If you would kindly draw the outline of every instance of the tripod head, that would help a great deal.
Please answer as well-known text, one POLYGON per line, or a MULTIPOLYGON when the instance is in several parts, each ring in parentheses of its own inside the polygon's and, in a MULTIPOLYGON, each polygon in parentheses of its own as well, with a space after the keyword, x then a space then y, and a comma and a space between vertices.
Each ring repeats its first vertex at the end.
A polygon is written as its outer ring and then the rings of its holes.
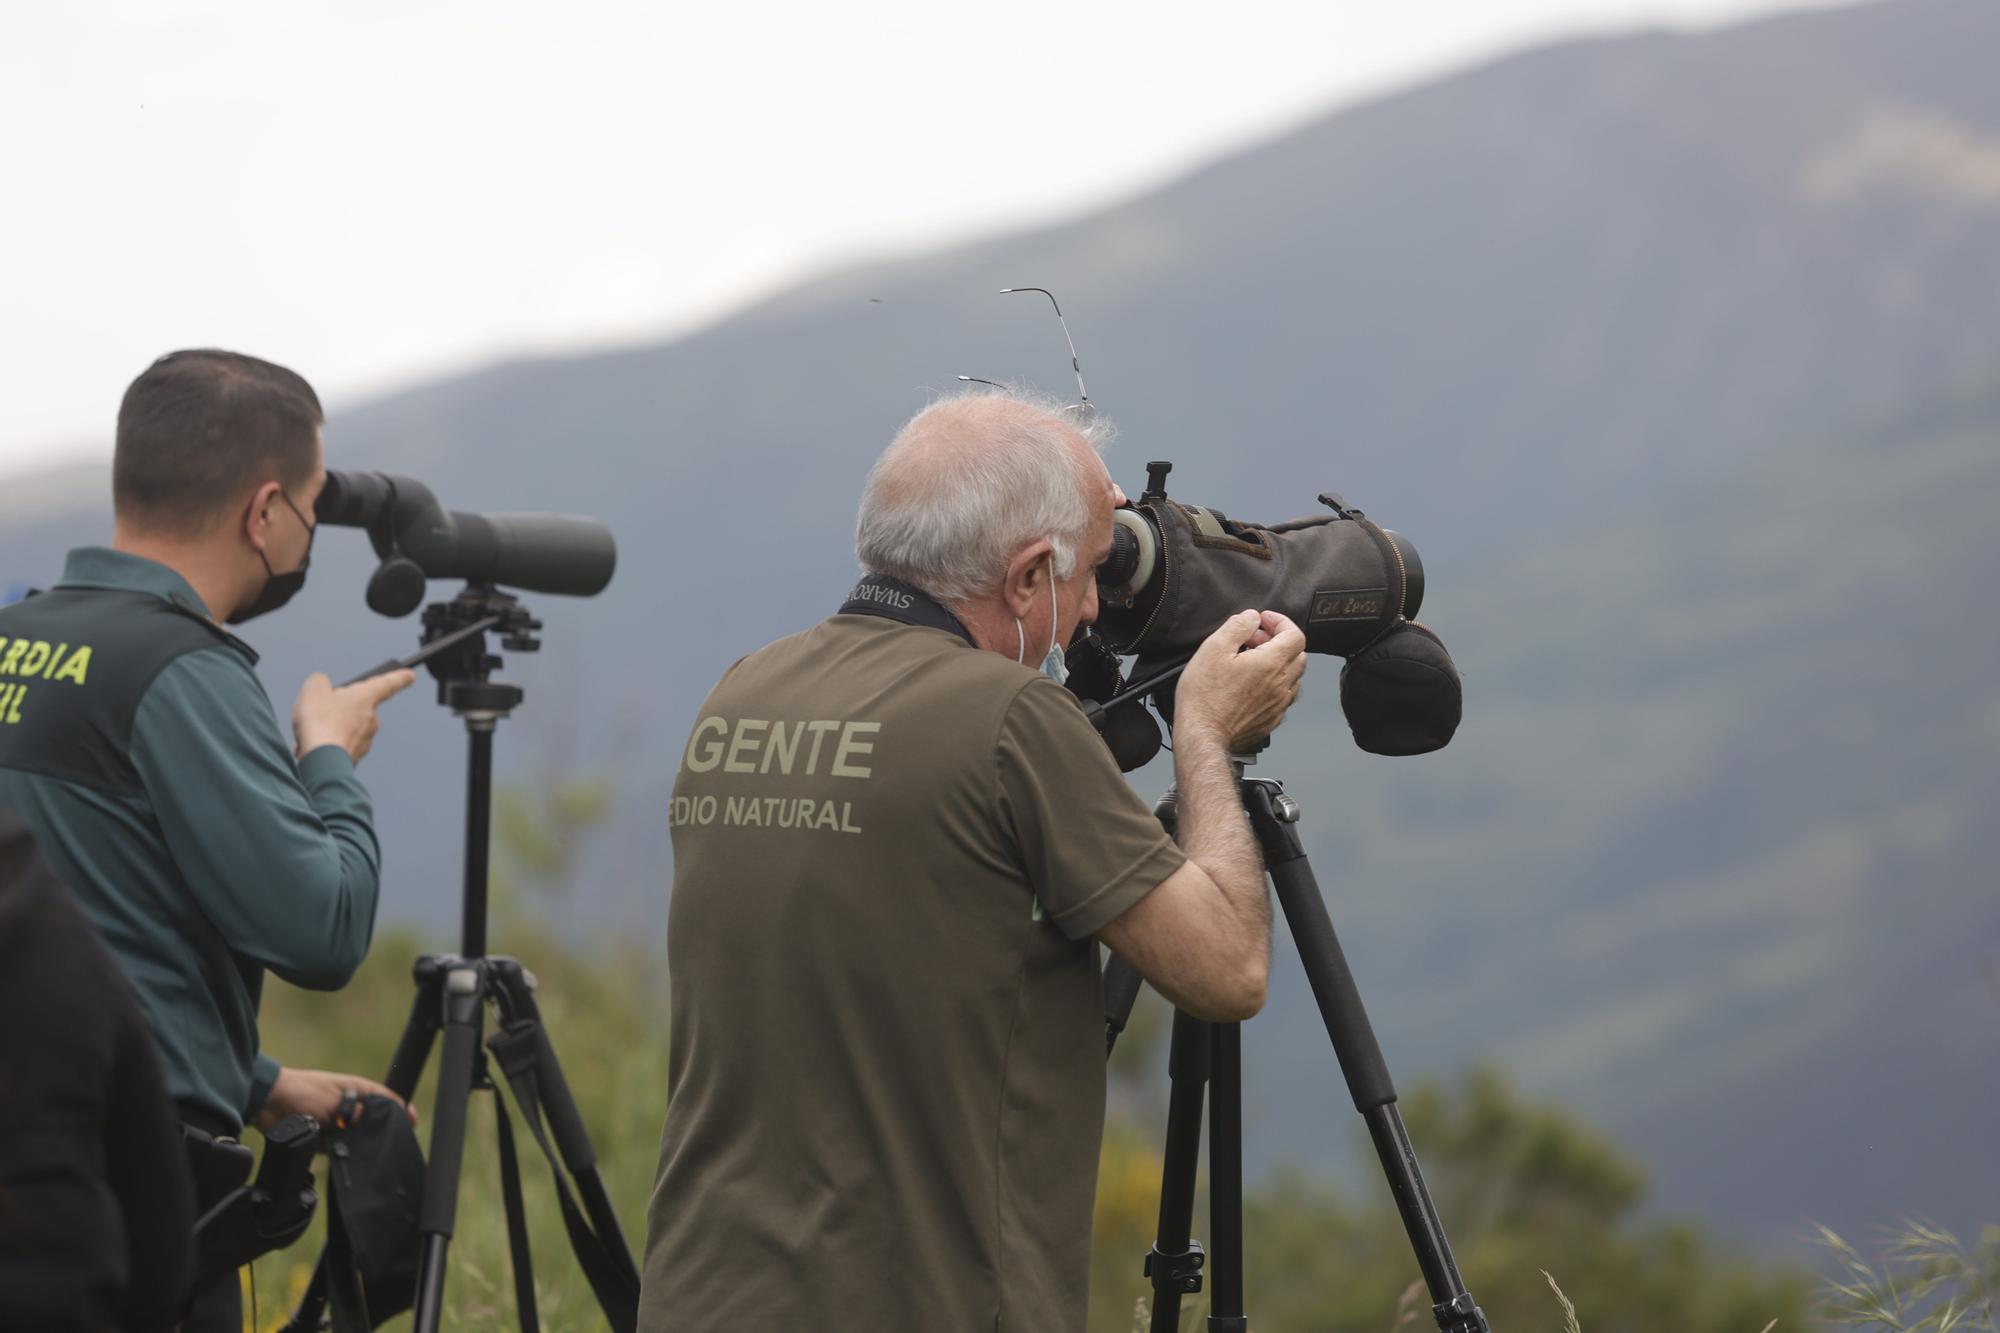
POLYGON ((438 701, 472 724, 483 721, 488 725, 511 712, 524 698, 521 686, 489 679, 503 664, 500 655, 487 651, 486 632, 499 633, 501 648, 514 652, 538 652, 542 626, 515 597, 491 585, 468 584, 454 599, 426 606, 422 618, 423 632, 420 659, 438 683, 438 701))
POLYGON ((501 648, 519 653, 539 650, 541 625, 516 598, 488 584, 470 583, 451 601, 434 603, 424 609, 422 647, 409 657, 382 664, 356 679, 424 664, 438 683, 438 701, 464 720, 469 740, 466 849, 462 955, 475 959, 485 957, 493 736, 498 721, 509 715, 525 696, 521 687, 489 678, 503 664, 498 654, 489 652, 485 635, 491 630, 501 634, 501 648))

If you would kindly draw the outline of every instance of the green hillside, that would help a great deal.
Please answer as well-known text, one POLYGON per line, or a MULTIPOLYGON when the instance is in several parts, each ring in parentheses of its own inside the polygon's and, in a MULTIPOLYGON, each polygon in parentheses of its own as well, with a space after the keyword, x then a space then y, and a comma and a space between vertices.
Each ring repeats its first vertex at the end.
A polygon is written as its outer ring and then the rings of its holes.
MULTIPOLYGON (((1798 1236, 1803 1218, 1942 1210, 1969 1226, 1993 1197, 1988 1122, 2000 1088, 2000 1060, 1974 1058, 2000 1026, 2000 915, 1992 813, 2000 799, 2000 629, 1984 611, 2000 558, 2000 412, 1989 402, 1888 430, 1871 442, 1779 453, 1731 485, 1686 491, 1649 513, 1600 514, 1437 591, 1425 617, 1446 629, 1466 674, 1467 722, 1448 752, 1408 762, 1371 759, 1346 746, 1330 702, 1282 734, 1270 765, 1307 798, 1313 853, 1392 1056, 1425 1067, 1484 1057, 1614 1124, 1638 1126, 1670 1203, 1730 1212, 1774 1241, 1798 1236)), ((1259 1054, 1289 1063, 1320 1039, 1297 979, 1257 1031, 1259 1054)), ((1268 1128, 1281 1141, 1311 1134, 1316 1118, 1289 1101, 1268 1128)))

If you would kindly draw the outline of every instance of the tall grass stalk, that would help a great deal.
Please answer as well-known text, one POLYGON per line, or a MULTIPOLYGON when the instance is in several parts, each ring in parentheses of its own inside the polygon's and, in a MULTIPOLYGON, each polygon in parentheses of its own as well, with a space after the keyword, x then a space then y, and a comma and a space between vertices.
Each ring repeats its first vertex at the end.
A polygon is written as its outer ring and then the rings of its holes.
POLYGON ((1849 1328, 1904 1333, 2000 1333, 1995 1317, 1996 1292, 2000 1292, 2000 1227, 1987 1226, 1976 1245, 1967 1247, 1949 1230, 1921 1220, 1905 1220, 1886 1240, 1880 1263, 1871 1263, 1850 1243, 1826 1226, 1818 1226, 1818 1241, 1833 1259, 1840 1275, 1828 1279, 1823 1290, 1823 1310, 1830 1322, 1849 1328))

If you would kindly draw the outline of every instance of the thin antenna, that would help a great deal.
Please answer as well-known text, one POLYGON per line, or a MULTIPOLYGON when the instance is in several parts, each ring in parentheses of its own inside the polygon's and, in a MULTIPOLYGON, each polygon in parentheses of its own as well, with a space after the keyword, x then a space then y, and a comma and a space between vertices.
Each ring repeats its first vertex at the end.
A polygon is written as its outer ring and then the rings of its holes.
POLYGON ((1036 292, 1047 296, 1055 310, 1072 357, 1072 366, 1077 379, 1081 404, 1087 409, 1091 406, 1080 368, 1080 362, 1072 339, 1056 298, 1049 290, 1039 287, 1017 287, 1002 289, 1000 294, 1036 292))
POLYGON ((955 377, 961 382, 978 383, 1004 390, 1006 386, 984 378, 960 374, 955 377))

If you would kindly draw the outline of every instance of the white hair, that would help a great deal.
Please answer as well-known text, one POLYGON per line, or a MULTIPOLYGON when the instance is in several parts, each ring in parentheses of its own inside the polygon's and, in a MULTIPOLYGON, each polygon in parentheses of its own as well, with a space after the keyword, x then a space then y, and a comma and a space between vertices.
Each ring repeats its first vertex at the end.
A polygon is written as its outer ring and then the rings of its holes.
POLYGON ((1046 537, 1052 545, 1057 578, 1073 576, 1079 547, 1088 534, 1100 480, 1074 447, 1079 438, 1094 450, 1101 448, 1113 432, 1109 422, 1012 386, 974 389, 942 398, 914 415, 871 467, 861 498, 856 527, 856 552, 863 571, 898 578, 948 605, 970 602, 1000 584, 1010 560, 1027 544, 1046 537))

